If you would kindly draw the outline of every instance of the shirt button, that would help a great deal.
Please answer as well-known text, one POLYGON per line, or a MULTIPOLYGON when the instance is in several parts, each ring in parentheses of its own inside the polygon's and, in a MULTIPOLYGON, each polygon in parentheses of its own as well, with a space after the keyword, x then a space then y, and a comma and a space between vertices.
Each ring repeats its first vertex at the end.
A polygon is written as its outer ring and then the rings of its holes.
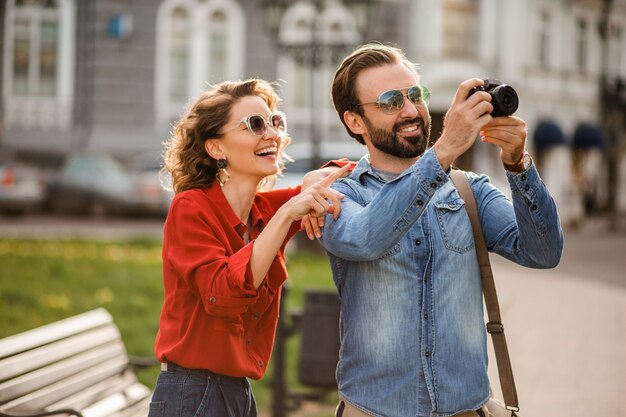
POLYGON ((210 297, 209 301, 212 305, 213 304, 216 302, 216 298, 214 297, 210 297))
POLYGON ((259 317, 259 313, 255 312, 253 315, 253 318, 256 320, 258 320, 260 316, 259 317))
POLYGON ((529 191, 530 187, 531 186, 526 185, 524 188, 525 191, 529 191))
POLYGON ((526 173, 525 175, 524 173, 521 177, 521 180, 524 181, 527 179, 526 173))
POLYGON ((249 337, 246 341, 246 342, 249 346, 252 342, 252 341, 249 337))
POLYGON ((441 176, 437 176, 436 179, 438 182, 444 181, 443 180, 441 176))
POLYGON ((536 204, 532 204, 530 208, 532 211, 538 210, 536 209, 538 208, 536 204))
POLYGON ((436 187, 437 189, 437 184, 433 182, 433 183, 430 184, 431 188, 435 189, 436 187))
POLYGON ((427 320, 428 318, 428 313, 424 313, 424 319, 427 320))
POLYGON ((263 361, 259 361, 258 364, 259 367, 263 367, 264 365, 263 361))
POLYGON ((415 245, 418 246, 422 245, 421 244, 421 240, 420 239, 416 239, 415 241, 415 245))
POLYGON ((422 206, 423 205, 423 201, 421 200, 417 200, 417 204, 418 206, 422 206))
POLYGON ((430 357, 430 353, 431 355, 430 351, 426 351, 425 354, 426 357, 430 357))

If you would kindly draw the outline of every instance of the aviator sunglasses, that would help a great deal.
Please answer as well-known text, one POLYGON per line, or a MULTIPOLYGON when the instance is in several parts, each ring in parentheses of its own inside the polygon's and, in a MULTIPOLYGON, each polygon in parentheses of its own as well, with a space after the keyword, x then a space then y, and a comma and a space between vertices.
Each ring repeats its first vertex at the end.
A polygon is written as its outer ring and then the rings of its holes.
POLYGON ((275 129, 280 136, 285 135, 287 131, 286 118, 285 114, 278 111, 270 113, 267 119, 259 114, 250 115, 244 118, 239 122, 244 124, 251 133, 258 136, 265 136, 267 133, 267 127, 269 126, 275 129))
POLYGON ((362 106, 372 104, 376 104, 384 113, 394 113, 399 111, 404 105, 404 101, 405 95, 414 105, 427 104, 430 98, 430 92, 427 87, 418 85, 401 89, 390 90, 382 93, 379 97, 377 101, 357 104, 355 106, 362 106), (406 94, 402 93, 406 89, 406 94))

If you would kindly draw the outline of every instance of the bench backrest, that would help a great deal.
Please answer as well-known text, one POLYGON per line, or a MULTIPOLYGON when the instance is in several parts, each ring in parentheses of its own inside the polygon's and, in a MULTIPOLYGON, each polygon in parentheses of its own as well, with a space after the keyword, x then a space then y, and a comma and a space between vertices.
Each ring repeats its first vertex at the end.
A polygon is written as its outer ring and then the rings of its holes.
POLYGON ((85 313, 0 340, 0 412, 46 410, 69 408, 79 410, 86 417, 117 415, 123 416, 145 415, 151 390, 138 382, 134 374, 128 368, 129 360, 118 329, 109 313, 102 308, 85 313))

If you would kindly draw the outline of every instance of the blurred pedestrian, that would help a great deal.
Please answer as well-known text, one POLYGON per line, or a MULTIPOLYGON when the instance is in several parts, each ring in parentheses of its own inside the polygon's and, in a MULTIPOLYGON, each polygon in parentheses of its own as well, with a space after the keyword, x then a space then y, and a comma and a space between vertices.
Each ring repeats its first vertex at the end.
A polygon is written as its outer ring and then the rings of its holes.
POLYGON ((427 104, 431 93, 422 85, 415 67, 399 49, 372 43, 358 49, 344 60, 334 76, 332 94, 335 107, 350 136, 366 146, 369 156, 362 158, 349 176, 337 181, 332 187, 343 194, 341 218, 328 218, 320 242, 329 254, 333 275, 341 300, 341 346, 337 374, 340 400, 336 416, 430 417, 490 415, 483 407, 490 397, 480 269, 477 262, 471 225, 464 203, 449 177, 452 162, 470 148, 480 133, 482 140, 500 147, 500 156, 512 191, 513 203, 483 175, 465 172, 476 198, 480 220, 488 249, 526 267, 543 268, 556 267, 562 254, 563 238, 556 207, 525 148, 526 123, 518 117, 492 117, 491 95, 481 90, 470 96, 470 91, 483 85, 484 80, 470 79, 461 83, 445 118, 443 132, 434 145, 429 147, 431 120, 427 104))
POLYGON ((270 84, 261 80, 254 79, 240 82, 224 82, 203 93, 178 123, 166 146, 164 170, 171 175, 175 195, 164 227, 163 260, 164 300, 154 351, 162 366, 150 406, 150 416, 256 417, 256 404, 247 378, 259 379, 265 374, 272 350, 278 317, 281 288, 287 276, 284 251, 286 243, 300 228, 300 221, 305 215, 313 218, 309 233, 320 234, 316 218, 328 213, 339 216, 341 194, 329 186, 349 168, 315 171, 305 176, 305 185, 289 189, 269 190, 273 180, 283 167, 283 152, 288 142, 285 115, 277 111, 278 97, 270 84))

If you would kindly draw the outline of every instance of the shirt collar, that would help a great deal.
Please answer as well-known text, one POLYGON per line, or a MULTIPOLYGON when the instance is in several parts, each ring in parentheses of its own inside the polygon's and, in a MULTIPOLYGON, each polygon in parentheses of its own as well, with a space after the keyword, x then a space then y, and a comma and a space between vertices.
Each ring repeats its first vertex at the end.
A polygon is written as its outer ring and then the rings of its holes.
MULTIPOLYGON (((218 183, 214 182, 206 189, 206 193, 209 198, 221 212, 225 218, 227 224, 235 230, 242 238, 248 226, 241 221, 232 209, 218 183)), ((256 203, 256 197, 251 208, 251 225, 253 230, 258 228, 260 231, 264 227, 262 215, 256 203)))
MULTIPOLYGON (((372 177, 377 179, 382 182, 389 182, 388 178, 383 178, 372 166, 369 160, 369 154, 362 157, 353 171, 353 175, 357 178, 360 183, 364 182, 363 176, 367 174, 372 177)), ((403 173, 397 175, 396 179, 400 177, 405 173, 403 173)))
POLYGON ((352 174, 354 176, 358 179, 359 182, 362 182, 362 178, 366 173, 373 176, 375 175, 372 169, 372 167, 369 161, 369 153, 360 159, 353 171, 352 174))

